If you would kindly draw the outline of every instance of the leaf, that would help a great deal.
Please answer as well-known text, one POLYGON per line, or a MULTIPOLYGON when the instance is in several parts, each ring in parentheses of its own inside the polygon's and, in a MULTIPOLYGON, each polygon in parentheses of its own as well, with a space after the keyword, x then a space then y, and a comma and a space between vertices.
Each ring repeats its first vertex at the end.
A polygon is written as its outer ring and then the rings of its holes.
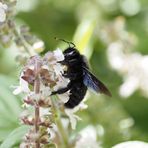
POLYGON ((91 56, 93 51, 92 46, 92 45, 91 41, 92 37, 96 24, 94 20, 84 20, 86 21, 82 21, 82 23, 78 26, 74 36, 74 42, 77 46, 78 49, 82 54, 87 55, 85 56, 89 59, 91 56))
POLYGON ((28 126, 21 126, 17 128, 11 132, 1 145, 0 148, 11 148, 18 144, 19 144, 22 139, 24 135, 27 131, 28 130, 28 126))
POLYGON ((20 113, 21 109, 20 104, 20 100, 16 99, 18 98, 12 94, 12 90, 10 89, 11 87, 14 83, 14 81, 7 77, 0 75, 0 83, 1 81, 0 88, 1 92, 0 93, 0 99, 2 99, 2 100, 6 106, 7 107, 8 107, 7 109, 13 112, 14 113, 16 114, 14 115, 18 115, 18 110, 20 113))
POLYGON ((8 77, 1 75, 0 76, 0 108, 0 120, 1 118, 0 125, 0 142, 1 142, 7 137, 9 133, 19 126, 19 116, 21 112, 21 106, 20 102, 21 102, 19 97, 17 97, 12 94, 12 89, 11 91, 10 86, 14 84, 15 83, 13 79, 11 79, 8 77))

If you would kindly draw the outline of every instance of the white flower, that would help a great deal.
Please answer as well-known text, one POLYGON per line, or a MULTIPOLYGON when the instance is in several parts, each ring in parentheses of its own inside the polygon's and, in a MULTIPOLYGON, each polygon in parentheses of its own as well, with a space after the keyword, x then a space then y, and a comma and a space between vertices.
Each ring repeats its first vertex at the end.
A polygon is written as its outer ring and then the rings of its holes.
POLYGON ((56 87, 55 85, 53 89, 55 90, 55 91, 61 88, 63 88, 67 86, 69 82, 69 79, 64 78, 60 75, 59 74, 59 79, 56 84, 56 87))
POLYGON ((13 92, 14 95, 17 95, 21 93, 22 92, 26 93, 30 93, 30 88, 29 90, 28 82, 27 82, 21 78, 21 75, 20 78, 20 86, 17 86, 17 87, 13 92))
POLYGON ((46 86, 41 83, 40 89, 43 97, 45 98, 50 96, 51 94, 51 88, 48 86, 46 86))
POLYGON ((50 109, 51 108, 40 108, 40 116, 42 117, 48 115, 50 115, 51 114, 50 109))
POLYGON ((42 68, 42 69, 46 69, 49 70, 49 67, 47 65, 43 65, 42 68))
POLYGON ((0 3, 0 22, 4 22, 6 19, 6 11, 8 8, 8 6, 7 5, 2 3, 1 1, 0 3))
POLYGON ((148 148, 148 143, 147 143, 140 141, 126 141, 128 142, 124 142, 116 145, 111 148, 148 148))
POLYGON ((138 89, 139 85, 138 79, 136 77, 130 76, 128 77, 124 80, 124 82, 120 87, 120 88, 119 92, 121 96, 126 98, 130 96, 138 89))
POLYGON ((65 118, 61 118, 62 126, 63 124, 64 129, 68 129, 69 127, 69 119, 65 118))
POLYGON ((22 118, 26 117, 30 115, 30 112, 27 110, 25 110, 20 114, 20 118, 22 118))
POLYGON ((39 42, 35 42, 33 45, 34 52, 35 51, 38 53, 42 52, 44 49, 44 42, 42 41, 37 41, 39 42))
POLYGON ((74 114, 79 110, 85 109, 88 107, 86 106, 88 105, 84 104, 83 100, 80 104, 73 109, 69 109, 67 108, 66 107, 65 112, 69 118, 71 125, 72 129, 75 129, 76 127, 77 121, 82 119, 78 116, 74 114))
POLYGON ((107 55, 108 53, 108 59, 112 67, 116 70, 120 70, 121 72, 123 65, 124 67, 124 56, 125 56, 122 50, 120 49, 124 49, 124 48, 121 42, 114 42, 110 44, 108 48, 107 55))
POLYGON ((88 126, 81 131, 80 133, 80 137, 76 143, 75 148, 100 148, 99 143, 97 141, 97 130, 91 125, 88 126))
POLYGON ((126 129, 133 126, 134 124, 134 120, 131 118, 128 118, 121 120, 119 123, 120 128, 125 130, 126 129))
POLYGON ((49 66, 56 63, 56 62, 53 52, 49 51, 44 55, 43 61, 43 65, 48 65, 46 66, 51 67, 49 66))
POLYGON ((121 86, 119 92, 122 97, 126 98, 132 95, 136 90, 140 89, 143 93, 144 95, 148 96, 148 67, 147 69, 148 61, 148 55, 146 55, 144 56, 139 53, 130 53, 124 52, 124 48, 125 48, 122 42, 118 42, 118 41, 110 44, 110 45, 108 48, 108 58, 111 65, 113 69, 115 69, 122 77, 123 75, 124 82, 121 86))
POLYGON ((58 94, 58 98, 59 98, 61 102, 66 103, 69 99, 69 94, 70 96, 69 92, 67 92, 63 94, 58 94))
POLYGON ((53 127, 51 128, 49 128, 47 129, 49 134, 50 134, 50 139, 54 139, 56 136, 57 131, 58 132, 57 126, 54 124, 50 125, 53 127))
POLYGON ((61 73, 62 74, 64 70, 64 66, 59 63, 56 62, 61 61, 65 60, 64 59, 64 56, 61 50, 58 48, 58 49, 52 52, 45 53, 47 54, 44 56, 44 67, 48 67, 48 70, 53 71, 54 71, 54 72, 56 76, 57 77, 61 79, 62 77, 61 73))
POLYGON ((62 64, 56 63, 57 64, 53 65, 53 68, 56 74, 57 75, 61 75, 62 72, 63 74, 63 66, 60 65, 62 64))
POLYGON ((33 100, 39 100, 41 98, 41 94, 39 94, 41 93, 37 94, 33 91, 29 93, 28 96, 29 97, 33 100))
POLYGON ((58 48, 58 50, 57 48, 54 52, 54 55, 57 61, 63 61, 64 60, 64 56, 62 51, 60 51, 62 50, 58 48))
POLYGON ((73 109, 65 109, 65 112, 69 118, 71 125, 72 129, 75 129, 76 127, 77 121, 82 119, 78 116, 74 114, 75 112, 75 110, 73 109))
POLYGON ((147 98, 148 94, 148 67, 147 69, 148 61, 148 55, 143 55, 137 52, 130 52, 129 49, 133 49, 134 45, 136 45, 138 40, 137 39, 135 35, 130 33, 125 30, 125 21, 124 17, 117 17, 117 19, 111 24, 110 24, 103 29, 102 36, 105 36, 105 41, 107 40, 109 42, 106 42, 108 45, 107 54, 109 62, 112 68, 115 70, 123 77, 124 83, 120 86, 119 93, 123 98, 126 98, 130 96, 136 91, 139 89, 147 98))

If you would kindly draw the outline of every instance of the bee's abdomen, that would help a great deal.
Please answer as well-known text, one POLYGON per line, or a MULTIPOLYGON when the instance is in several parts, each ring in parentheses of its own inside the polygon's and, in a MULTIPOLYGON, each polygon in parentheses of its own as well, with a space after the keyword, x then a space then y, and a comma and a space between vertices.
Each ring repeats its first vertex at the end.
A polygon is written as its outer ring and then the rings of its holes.
POLYGON ((65 103, 65 107, 69 108, 73 108, 79 104, 83 99, 86 93, 87 89, 87 87, 82 83, 84 82, 79 81, 81 82, 73 83, 73 85, 70 90, 70 94, 69 99, 67 103, 65 103))

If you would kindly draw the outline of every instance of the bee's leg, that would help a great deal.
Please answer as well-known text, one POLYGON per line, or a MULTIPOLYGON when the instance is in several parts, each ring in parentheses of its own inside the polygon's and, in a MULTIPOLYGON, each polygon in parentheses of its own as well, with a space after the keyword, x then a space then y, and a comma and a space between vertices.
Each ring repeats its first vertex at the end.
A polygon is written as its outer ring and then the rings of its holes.
POLYGON ((54 91, 50 94, 53 95, 58 94, 62 94, 68 91, 71 87, 71 83, 70 83, 66 86, 68 87, 61 88, 56 91, 54 91))
POLYGON ((59 63, 63 65, 67 64, 66 63, 66 61, 64 59, 63 61, 59 61, 56 63, 59 63))
POLYGON ((79 73, 73 73, 67 74, 69 73, 63 73, 62 76, 66 78, 74 79, 77 78, 78 74, 79 73))
POLYGON ((68 78, 69 78, 70 75, 68 73, 64 72, 62 75, 63 77, 68 78))

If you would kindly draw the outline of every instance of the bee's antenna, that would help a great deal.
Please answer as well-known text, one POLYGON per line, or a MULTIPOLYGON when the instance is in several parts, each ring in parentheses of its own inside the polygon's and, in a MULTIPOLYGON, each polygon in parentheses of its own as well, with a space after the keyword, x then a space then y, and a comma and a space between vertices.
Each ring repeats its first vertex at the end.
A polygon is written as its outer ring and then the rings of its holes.
POLYGON ((70 48, 71 46, 70 45, 73 45, 73 49, 76 45, 72 42, 70 42, 60 38, 55 37, 55 40, 60 40, 68 44, 70 48))

